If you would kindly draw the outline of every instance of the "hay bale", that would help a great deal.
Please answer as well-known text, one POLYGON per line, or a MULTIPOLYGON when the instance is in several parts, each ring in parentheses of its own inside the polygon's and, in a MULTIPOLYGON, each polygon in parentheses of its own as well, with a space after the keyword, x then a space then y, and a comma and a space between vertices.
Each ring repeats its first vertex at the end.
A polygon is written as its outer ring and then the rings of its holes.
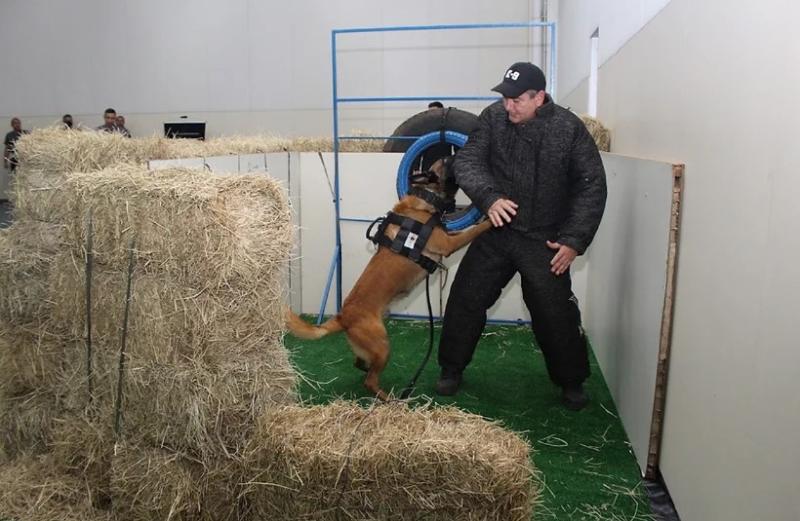
POLYGON ((113 507, 119 518, 129 521, 149 521, 155 519, 167 519, 201 521, 215 521, 238 520, 243 518, 239 497, 240 489, 240 464, 235 458, 200 460, 190 458, 179 452, 145 446, 122 444, 112 459, 111 492, 113 507))
MULTIPOLYGON (((283 281, 281 272, 258 274, 263 278, 248 284, 233 280, 228 284, 215 287, 191 286, 180 282, 170 275, 149 272, 147 267, 137 263, 132 282, 128 337, 129 353, 156 363, 171 363, 184 359, 201 360, 209 363, 249 353, 260 353, 269 359, 274 355, 284 359, 284 350, 280 343, 284 328, 282 290, 283 281), (281 351, 274 354, 272 346, 281 351)), ((54 259, 50 283, 53 295, 50 323, 76 337, 84 337, 86 321, 86 281, 84 260, 67 251, 54 259)), ((91 287, 93 337, 98 341, 118 345, 124 316, 127 273, 96 265, 92 273, 91 287)))
MULTIPOLYGON (((257 417, 272 408, 296 401, 293 387, 295 376, 288 361, 281 367, 255 356, 243 359, 232 359, 215 367, 191 364, 169 365, 139 364, 135 359, 130 361, 124 392, 123 427, 126 434, 142 437, 155 446, 164 446, 187 451, 197 455, 239 453, 252 432, 257 417)), ((116 374, 110 380, 116 381, 116 374)))
POLYGON ((114 517, 111 512, 98 510, 93 507, 82 478, 78 476, 62 475, 54 472, 51 456, 32 456, 24 455, 7 464, 0 466, 0 519, 14 519, 22 521, 112 521, 114 517))
POLYGON ((61 405, 58 397, 48 390, 34 390, 18 394, 12 394, 3 389, 0 393, 0 453, 4 461, 18 456, 24 453, 40 453, 45 452, 50 440, 55 418, 61 409, 61 405))
POLYGON ((0 230, 0 324, 20 326, 40 324, 42 319, 47 317, 51 310, 51 304, 48 279, 53 257, 63 246, 63 227, 36 222, 24 221, 13 223, 10 227, 0 230))
POLYGON ((327 406, 303 407, 292 406, 272 411, 260 419, 247 459, 247 498, 257 518, 278 520, 307 518, 320 519, 406 520, 423 518, 434 520, 529 520, 538 491, 529 457, 529 447, 523 439, 495 424, 453 408, 429 408, 412 409, 401 403, 383 404, 369 410, 342 401, 327 406))
POLYGON ((610 150, 610 131, 597 119, 591 116, 584 114, 578 115, 587 128, 600 151, 609 152, 610 150))
POLYGON ((251 286, 265 281, 275 289, 273 298, 284 298, 276 281, 285 265, 292 245, 291 215, 287 197, 278 180, 263 176, 222 177, 192 169, 167 169, 152 173, 140 167, 119 167, 89 174, 69 174, 57 205, 68 208, 67 237, 72 244, 82 248, 87 236, 87 211, 91 209, 94 226, 94 251, 97 263, 123 273, 127 268, 130 239, 135 236, 139 271, 166 274, 185 283, 193 283, 201 289, 214 289, 228 285, 251 286))
POLYGON ((59 127, 49 127, 35 130, 21 137, 16 144, 20 166, 27 169, 41 171, 49 175, 56 175, 74 172, 89 172, 99 170, 115 164, 141 164, 148 159, 148 148, 140 141, 127 138, 121 134, 90 131, 66 130, 59 127))
POLYGON ((29 330, 13 327, 1 327, 0 332, 0 387, 8 394, 13 396, 23 394, 32 390, 51 389, 58 378, 63 376, 65 356, 65 351, 72 347, 66 339, 50 335, 45 331, 34 332, 29 330))
MULTIPOLYGON (((173 139, 157 136, 130 139, 116 133, 64 130, 60 126, 34 130, 16 142, 20 164, 15 177, 12 195, 16 217, 61 223, 66 217, 59 211, 64 209, 52 201, 59 193, 65 174, 77 172, 96 172, 115 165, 145 165, 148 160, 157 160, 290 151, 303 152, 329 152, 334 149, 331 137, 307 137, 287 138, 273 135, 229 136, 200 141, 187 139, 173 139)), ((382 152, 384 140, 348 140, 340 142, 340 152, 382 152)), ((354 130, 353 135, 366 135, 354 130)))

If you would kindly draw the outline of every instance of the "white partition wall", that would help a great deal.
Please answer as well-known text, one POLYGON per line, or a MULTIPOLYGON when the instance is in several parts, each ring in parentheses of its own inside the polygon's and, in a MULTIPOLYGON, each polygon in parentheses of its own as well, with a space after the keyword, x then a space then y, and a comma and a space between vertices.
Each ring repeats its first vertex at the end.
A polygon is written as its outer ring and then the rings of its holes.
POLYGON ((664 339, 666 346, 661 345, 667 288, 674 275, 668 263, 672 237, 673 191, 676 181, 673 164, 608 154, 603 154, 608 186, 608 199, 603 220, 589 252, 587 297, 584 308, 584 323, 595 353, 643 473, 647 470, 650 451, 657 449, 657 438, 651 448, 651 432, 659 357, 662 347, 668 347, 669 338, 664 339))

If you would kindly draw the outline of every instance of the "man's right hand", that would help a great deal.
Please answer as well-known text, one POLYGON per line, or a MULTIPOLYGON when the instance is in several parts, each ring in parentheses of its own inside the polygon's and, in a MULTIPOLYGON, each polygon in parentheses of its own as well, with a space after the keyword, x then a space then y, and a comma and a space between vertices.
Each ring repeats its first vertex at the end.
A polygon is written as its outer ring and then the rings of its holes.
POLYGON ((500 198, 494 202, 488 210, 487 214, 494 227, 501 227, 506 223, 510 223, 512 219, 516 214, 517 204, 509 199, 500 198))

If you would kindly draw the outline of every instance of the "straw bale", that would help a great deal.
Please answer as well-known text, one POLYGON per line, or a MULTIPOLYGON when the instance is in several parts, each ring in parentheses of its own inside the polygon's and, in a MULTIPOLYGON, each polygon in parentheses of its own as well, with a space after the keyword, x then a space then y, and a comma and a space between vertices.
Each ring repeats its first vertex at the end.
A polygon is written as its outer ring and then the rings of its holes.
MULTIPOLYGON (((192 282, 204 289, 232 285, 255 285, 266 279, 272 287, 286 263, 292 243, 291 215, 286 194, 278 181, 263 175, 223 177, 192 169, 168 169, 151 173, 141 167, 119 167, 89 174, 70 174, 62 191, 61 205, 70 207, 66 235, 74 245, 85 244, 87 232, 86 209, 92 209, 94 250, 97 262, 122 272, 127 269, 130 238, 135 237, 139 269, 149 272, 163 273, 186 282, 192 282)), ((273 298, 283 298, 277 286, 273 298)))
POLYGON ((26 330, 19 327, 0 327, 0 386, 7 394, 18 395, 32 390, 43 389, 52 389, 55 381, 63 375, 66 350, 71 348, 71 343, 64 338, 51 335, 43 330, 26 330))
MULTIPOLYGON (((289 138, 273 135, 227 136, 201 141, 189 139, 173 139, 157 136, 130 139, 116 133, 64 130, 60 126, 36 130, 22 137, 17 143, 20 165, 16 172, 12 196, 16 216, 51 222, 63 222, 65 207, 53 203, 54 197, 58 196, 66 174, 77 172, 91 173, 117 165, 144 165, 150 160, 157 160, 290 151, 303 152, 333 152, 333 143, 331 137, 303 137, 289 138)), ((340 152, 381 152, 384 142, 380 140, 346 140, 340 142, 340 152)), ((364 132, 353 131, 353 135, 367 136, 364 132)))
MULTIPOLYGON (((222 136, 202 141, 190 139, 172 139, 159 136, 153 136, 131 139, 115 133, 64 130, 55 126, 36 130, 22 137, 16 144, 20 164, 28 168, 41 170, 51 174, 97 171, 116 164, 143 164, 149 160, 155 160, 242 154, 268 153, 285 151, 312 152, 333 152, 332 137, 285 137, 272 134, 222 136)), ((382 150, 384 142, 380 140, 365 139, 361 140, 345 140, 340 142, 340 150, 344 152, 378 152, 382 150)), ((369 137, 364 131, 352 130, 351 135, 369 137)))
POLYGON ((33 169, 20 164, 12 180, 11 189, 12 211, 15 221, 25 220, 52 223, 63 223, 67 217, 62 213, 64 209, 53 203, 58 196, 64 181, 64 174, 51 175, 40 169, 33 169))
POLYGON ((154 445, 189 450, 196 454, 223 454, 240 452, 253 429, 257 417, 272 407, 296 402, 293 386, 295 377, 287 360, 281 368, 255 356, 242 359, 233 359, 216 367, 190 364, 171 365, 139 364, 131 360, 124 390, 123 427, 125 431, 143 437, 154 445))
POLYGON ((34 390, 19 394, 12 394, 3 388, 0 392, 0 452, 4 459, 12 458, 22 453, 29 452, 39 453, 45 451, 51 436, 54 418, 61 408, 60 401, 54 393, 48 390, 34 390))
POLYGON ((66 411, 53 420, 48 448, 54 470, 59 474, 82 477, 92 505, 107 505, 110 500, 110 474, 111 462, 115 448, 115 439, 113 431, 113 416, 109 411, 84 402, 84 408, 79 411, 74 410, 66 411))
POLYGON ((119 517, 128 521, 147 521, 158 519, 205 521, 220 521, 241 519, 239 498, 241 473, 239 461, 234 459, 208 459, 201 461, 179 452, 123 443, 112 458, 111 492, 114 509, 119 517))
POLYGON ((586 114, 578 115, 589 131, 597 146, 599 151, 610 152, 610 131, 604 126, 600 120, 586 114))
POLYGON ((148 147, 137 140, 129 139, 118 133, 110 133, 90 131, 66 130, 55 126, 36 130, 20 138, 16 144, 16 148, 20 165, 27 169, 44 171, 48 176, 76 172, 89 172, 99 170, 119 163, 140 164, 147 160, 148 147))
POLYGON ((523 439, 495 424, 453 408, 410 408, 401 402, 378 405, 369 410, 343 401, 326 406, 304 407, 291 406, 269 412, 260 419, 247 459, 247 497, 257 517, 263 519, 325 519, 402 520, 411 519, 452 520, 529 520, 538 489, 529 456, 529 447, 523 439))
MULTIPOLYGON (((269 408, 296 402, 296 374, 282 345, 278 343, 272 346, 264 346, 265 355, 257 353, 218 358, 213 362, 188 358, 164 363, 155 362, 145 354, 128 351, 125 361, 121 407, 121 428, 123 435, 145 440, 152 445, 189 451, 194 455, 239 453, 252 431, 256 418, 269 408)), ((69 366, 55 385, 65 407, 70 410, 81 410, 91 405, 94 421, 100 421, 107 426, 113 425, 116 412, 120 339, 110 342, 98 340, 94 343, 93 370, 93 394, 89 399, 84 351, 78 348, 67 353, 65 364, 69 366)), ((60 437, 64 445, 74 444, 73 451, 84 451, 83 428, 75 422, 65 422, 60 437), (79 432, 66 435, 71 429, 79 432)))
POLYGON ((55 226, 44 223, 23 221, 14 223, 6 229, 0 229, 0 324, 21 326, 38 322, 49 315, 51 308, 49 296, 48 278, 53 256, 63 247, 63 227, 55 226))
POLYGON ((16 519, 22 521, 113 521, 113 513, 93 508, 83 479, 78 476, 63 475, 54 472, 52 457, 48 455, 38 456, 24 455, 7 464, 0 466, 0 519, 16 519))
MULTIPOLYGON (((128 335, 129 353, 159 363, 169 363, 185 359, 213 361, 245 353, 259 353, 267 358, 277 356, 283 359, 284 348, 278 344, 284 329, 282 293, 276 290, 284 284, 281 273, 270 274, 252 284, 222 285, 214 288, 186 285, 166 274, 151 273, 137 263, 132 280, 128 335), (273 354, 273 345, 281 352, 273 354)), ((51 322, 76 337, 84 336, 86 320, 86 288, 84 260, 66 252, 55 258, 50 282, 53 294, 51 322)), ((99 264, 93 269, 91 279, 92 326, 94 339, 117 345, 124 316, 127 273, 111 270, 99 264)))

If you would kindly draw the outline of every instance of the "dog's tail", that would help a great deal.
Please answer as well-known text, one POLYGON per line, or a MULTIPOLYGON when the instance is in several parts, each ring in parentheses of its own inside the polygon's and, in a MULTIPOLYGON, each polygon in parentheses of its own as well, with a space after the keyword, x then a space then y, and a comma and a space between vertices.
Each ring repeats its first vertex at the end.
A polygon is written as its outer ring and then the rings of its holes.
POLYGON ((305 321, 296 314, 287 308, 286 313, 287 321, 286 319, 287 326, 293 335, 299 338, 312 340, 321 338, 330 334, 343 330, 338 315, 328 320, 324 323, 318 326, 313 325, 305 321))

